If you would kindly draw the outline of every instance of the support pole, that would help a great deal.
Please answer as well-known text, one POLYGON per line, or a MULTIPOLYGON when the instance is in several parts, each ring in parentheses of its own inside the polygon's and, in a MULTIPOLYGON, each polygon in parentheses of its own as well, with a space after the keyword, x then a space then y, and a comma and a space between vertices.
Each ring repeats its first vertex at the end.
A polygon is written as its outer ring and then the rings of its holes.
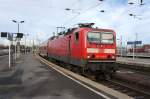
POLYGON ((121 51, 121 56, 122 58, 122 53, 123 55, 122 50, 122 34, 120 39, 121 51))
POLYGON ((27 54, 26 47, 26 35, 28 34, 25 34, 25 54, 27 54))
POLYGON ((17 47, 16 41, 14 45, 15 45, 15 62, 17 57, 16 52, 16 48, 17 50, 16 45, 17 47))
POLYGON ((135 57, 135 44, 133 44, 133 61, 135 57))
POLYGON ((11 40, 9 43, 9 70, 11 67, 11 47, 10 49, 11 45, 11 40))

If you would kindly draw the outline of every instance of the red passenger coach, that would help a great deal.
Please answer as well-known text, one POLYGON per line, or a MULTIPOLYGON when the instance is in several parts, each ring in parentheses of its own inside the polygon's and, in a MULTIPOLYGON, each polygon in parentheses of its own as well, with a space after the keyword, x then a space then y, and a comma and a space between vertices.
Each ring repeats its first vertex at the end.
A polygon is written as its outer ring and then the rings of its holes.
POLYGON ((47 48, 48 40, 44 42, 40 45, 39 50, 39 54, 44 57, 47 57, 48 55, 47 49, 48 50, 47 48))
POLYGON ((86 23, 84 24, 79 24, 79 27, 75 28, 69 29, 65 32, 59 33, 61 35, 54 37, 50 38, 48 42, 48 57, 51 58, 71 64, 75 67, 78 67, 82 69, 82 71, 88 70, 93 72, 104 73, 110 73, 110 74, 114 72, 116 67, 115 68, 116 56, 116 35, 114 31, 109 29, 104 29, 92 28, 92 25, 94 25, 94 23, 86 23))

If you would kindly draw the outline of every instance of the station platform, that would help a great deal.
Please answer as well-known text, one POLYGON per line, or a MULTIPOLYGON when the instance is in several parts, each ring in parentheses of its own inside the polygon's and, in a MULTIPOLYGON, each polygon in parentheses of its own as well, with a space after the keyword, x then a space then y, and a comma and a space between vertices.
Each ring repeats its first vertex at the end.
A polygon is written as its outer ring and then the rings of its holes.
POLYGON ((1 64, 0 68, 0 72, 8 70, 9 69, 8 65, 9 67, 9 62, 8 64, 9 59, 8 55, 2 55, 4 56, 0 56, 0 66, 1 64))
POLYGON ((13 74, 15 76, 11 76, 12 78, 10 79, 9 77, 8 81, 13 80, 17 81, 16 80, 16 79, 13 79, 13 77, 17 78, 20 82, 21 83, 12 83, 14 84, 8 83, 0 84, 0 99, 103 99, 105 98, 98 94, 97 94, 83 86, 64 76, 59 73, 53 69, 51 68, 49 68, 44 64, 37 60, 33 54, 29 54, 21 57, 21 58, 17 64, 14 69, 18 68, 17 69, 17 72, 19 69, 19 73, 13 74))
POLYGON ((148 68, 150 68, 150 59, 140 58, 136 58, 132 59, 134 58, 121 57, 117 57, 117 63, 129 65, 140 66, 148 68))

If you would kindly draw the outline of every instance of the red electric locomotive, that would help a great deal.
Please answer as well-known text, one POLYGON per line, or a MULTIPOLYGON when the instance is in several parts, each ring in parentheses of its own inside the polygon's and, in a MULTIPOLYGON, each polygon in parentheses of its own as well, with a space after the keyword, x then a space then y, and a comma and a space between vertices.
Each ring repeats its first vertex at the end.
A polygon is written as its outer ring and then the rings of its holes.
POLYGON ((51 58, 67 63, 72 64, 72 66, 77 67, 84 72, 84 71, 88 71, 96 73, 97 76, 99 73, 104 74, 111 74, 115 72, 116 68, 115 61, 116 63, 116 35, 114 31, 109 29, 105 29, 93 28, 94 23, 85 23, 83 24, 79 24, 79 27, 75 28, 69 29, 65 32, 58 33, 61 35, 53 37, 48 40, 48 50, 47 54, 49 58, 51 58))

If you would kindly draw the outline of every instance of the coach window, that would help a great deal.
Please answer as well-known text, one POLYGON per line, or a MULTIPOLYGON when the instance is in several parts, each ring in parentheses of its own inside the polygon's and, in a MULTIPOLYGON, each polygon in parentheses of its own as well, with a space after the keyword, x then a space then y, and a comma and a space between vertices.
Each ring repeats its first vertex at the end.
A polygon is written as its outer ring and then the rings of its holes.
POLYGON ((75 39, 78 43, 79 39, 79 32, 75 32, 75 39))

